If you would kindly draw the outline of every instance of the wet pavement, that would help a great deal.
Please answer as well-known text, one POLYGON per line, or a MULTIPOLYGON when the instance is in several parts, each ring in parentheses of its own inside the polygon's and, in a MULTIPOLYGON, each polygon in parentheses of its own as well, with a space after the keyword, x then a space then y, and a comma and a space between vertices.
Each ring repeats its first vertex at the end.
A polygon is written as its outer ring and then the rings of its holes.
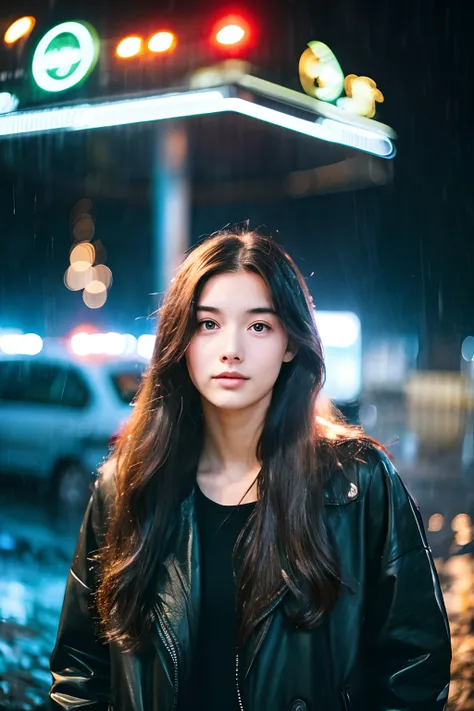
MULTIPOLYGON (((453 637, 453 674, 449 711, 474 711, 474 564, 471 521, 474 517, 474 457, 472 416, 465 414, 454 438, 446 438, 443 417, 439 421, 439 431, 433 425, 433 412, 408 412, 399 399, 379 401, 368 399, 361 410, 366 430, 389 446, 396 465, 412 493, 419 502, 442 583, 453 637)), ((67 520, 57 518, 49 509, 39 490, 24 481, 13 489, 10 483, 2 479, 0 511, 0 709, 22 711, 45 709, 47 692, 50 683, 49 658, 54 642, 67 574, 81 520, 81 511, 71 512, 67 520)))
POLYGON ((55 521, 46 512, 47 508, 33 486, 23 495, 23 502, 18 502, 18 492, 13 490, 6 491, 6 484, 2 481, 2 502, 0 513, 0 709, 20 711, 46 708, 47 692, 50 684, 49 659, 54 642, 67 575, 82 514, 78 512, 67 521, 55 521))

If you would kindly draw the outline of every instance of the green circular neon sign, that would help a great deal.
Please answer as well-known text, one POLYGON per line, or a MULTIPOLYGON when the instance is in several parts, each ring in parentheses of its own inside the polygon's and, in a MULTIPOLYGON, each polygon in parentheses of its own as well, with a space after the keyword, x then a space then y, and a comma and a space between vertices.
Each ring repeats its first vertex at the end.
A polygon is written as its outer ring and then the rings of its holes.
POLYGON ((32 72, 34 80, 41 89, 50 92, 59 92, 71 88, 79 83, 92 71, 96 64, 99 56, 99 40, 93 28, 86 23, 71 21, 60 24, 48 31, 40 41, 34 53, 32 65, 32 72))

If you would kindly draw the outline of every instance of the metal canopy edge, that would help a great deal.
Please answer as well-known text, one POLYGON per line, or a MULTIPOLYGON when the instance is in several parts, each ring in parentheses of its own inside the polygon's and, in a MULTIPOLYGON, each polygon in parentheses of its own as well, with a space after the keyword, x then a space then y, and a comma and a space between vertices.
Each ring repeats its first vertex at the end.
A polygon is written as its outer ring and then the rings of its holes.
POLYGON ((199 87, 197 82, 179 90, 150 94, 138 94, 90 102, 19 111, 0 116, 0 139, 57 131, 73 131, 133 124, 231 111, 317 139, 339 144, 384 158, 393 158, 396 152, 393 140, 397 136, 391 128, 371 119, 352 115, 341 109, 298 92, 244 73, 230 83, 213 86, 211 81, 207 86, 199 87))

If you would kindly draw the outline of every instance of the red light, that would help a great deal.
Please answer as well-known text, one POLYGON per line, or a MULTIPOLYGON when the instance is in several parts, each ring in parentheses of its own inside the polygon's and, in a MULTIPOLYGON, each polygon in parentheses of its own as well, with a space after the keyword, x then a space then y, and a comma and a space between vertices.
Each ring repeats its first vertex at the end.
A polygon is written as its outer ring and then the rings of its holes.
POLYGON ((228 16, 223 19, 214 27, 213 36, 214 42, 223 48, 239 47, 248 42, 250 34, 250 26, 241 16, 228 16))
POLYGON ((80 324, 72 330, 66 335, 66 339, 70 340, 75 334, 80 333, 85 333, 92 334, 100 332, 96 327, 90 324, 80 324))

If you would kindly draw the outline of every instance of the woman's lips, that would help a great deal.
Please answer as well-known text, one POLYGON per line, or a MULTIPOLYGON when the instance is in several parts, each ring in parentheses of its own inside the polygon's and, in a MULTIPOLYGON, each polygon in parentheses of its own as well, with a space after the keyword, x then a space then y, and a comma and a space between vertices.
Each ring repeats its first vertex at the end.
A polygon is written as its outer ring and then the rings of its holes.
POLYGON ((240 377, 216 376, 215 379, 223 388, 228 389, 235 389, 243 386, 247 382, 248 378, 240 377))

